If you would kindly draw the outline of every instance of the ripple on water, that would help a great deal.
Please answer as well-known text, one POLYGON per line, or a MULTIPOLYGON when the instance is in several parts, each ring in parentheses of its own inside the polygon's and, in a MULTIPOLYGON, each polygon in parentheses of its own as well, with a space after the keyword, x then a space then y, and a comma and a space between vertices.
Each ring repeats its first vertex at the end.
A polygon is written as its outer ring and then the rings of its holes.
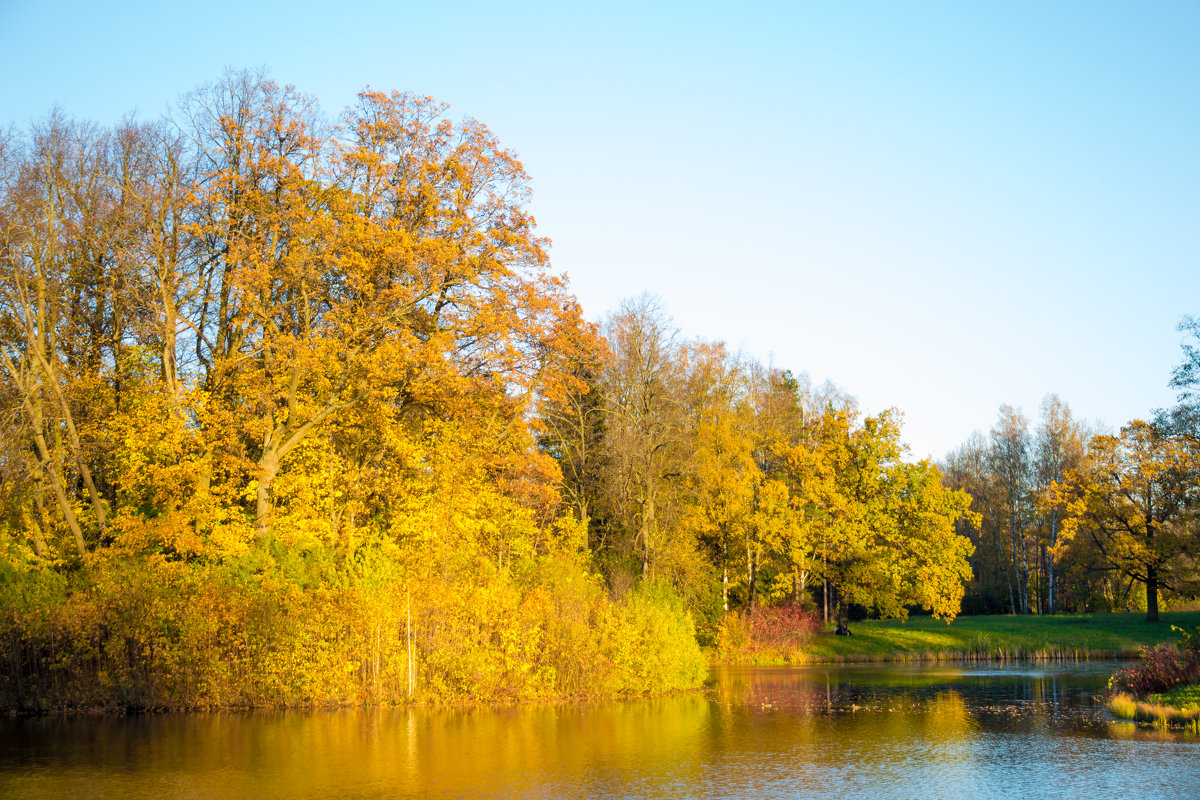
POLYGON ((1025 668, 960 668, 874 665, 866 667, 716 670, 714 686, 705 693, 611 704, 462 710, 387 710, 308 713, 183 715, 126 719, 0 720, 0 796, 34 799, 63 797, 328 798, 434 797, 623 798, 712 797, 933 798, 1068 797, 1191 798, 1200 793, 1200 743, 1196 737, 1111 723, 1096 696, 1116 665, 1072 665, 1025 668))

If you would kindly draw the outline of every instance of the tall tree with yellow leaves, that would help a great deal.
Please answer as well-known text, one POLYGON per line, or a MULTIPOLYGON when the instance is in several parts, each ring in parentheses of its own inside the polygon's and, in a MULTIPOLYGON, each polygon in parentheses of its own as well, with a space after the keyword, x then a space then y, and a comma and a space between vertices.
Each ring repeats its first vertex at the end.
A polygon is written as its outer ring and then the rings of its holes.
POLYGON ((746 394, 746 376, 740 363, 719 344, 692 342, 682 349, 686 424, 691 434, 685 474, 685 500, 680 523, 700 540, 706 542, 720 575, 722 609, 728 612, 731 583, 731 567, 739 561, 738 549, 744 554, 747 604, 753 607, 755 595, 755 576, 761 545, 753 534, 756 489, 762 477, 753 457, 753 422, 746 394))
POLYGON ((1085 465, 1069 473, 1062 490, 1068 499, 1068 514, 1063 523, 1064 537, 1087 536, 1097 548, 1108 568, 1144 585, 1148 621, 1158 621, 1160 590, 1167 589, 1192 597, 1200 590, 1193 566, 1200 551, 1195 512, 1197 476, 1200 472, 1200 463, 1181 437, 1169 435, 1156 425, 1137 419, 1122 428, 1119 435, 1093 437, 1085 465))

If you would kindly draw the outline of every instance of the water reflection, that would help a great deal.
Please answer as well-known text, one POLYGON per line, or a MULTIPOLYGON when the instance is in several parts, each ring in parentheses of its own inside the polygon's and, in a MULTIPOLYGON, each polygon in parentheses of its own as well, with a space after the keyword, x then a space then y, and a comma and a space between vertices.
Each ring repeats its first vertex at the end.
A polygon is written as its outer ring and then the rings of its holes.
POLYGON ((155 797, 235 798, 513 797, 1067 797, 1195 797, 1200 783, 1200 741, 1195 737, 1112 723, 1095 699, 1113 664, 996 668, 889 666, 830 668, 727 668, 714 671, 712 688, 704 693, 623 703, 490 709, 344 711, 5 720, 0 725, 0 795, 27 798, 119 796, 131 799, 155 797))

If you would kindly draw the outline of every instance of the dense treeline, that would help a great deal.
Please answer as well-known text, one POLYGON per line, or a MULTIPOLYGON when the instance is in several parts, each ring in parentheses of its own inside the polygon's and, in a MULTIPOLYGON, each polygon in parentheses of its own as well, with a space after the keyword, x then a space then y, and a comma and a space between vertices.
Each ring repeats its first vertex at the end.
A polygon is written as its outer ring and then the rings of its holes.
POLYGON ((219 705, 403 699, 434 700, 654 690, 694 685, 703 669, 688 620, 669 593, 648 585, 614 605, 575 548, 572 524, 558 510, 553 461, 533 447, 535 400, 571 389, 571 364, 601 344, 548 262, 524 205, 529 192, 521 164, 477 121, 454 123, 428 98, 365 91, 332 127, 310 99, 255 75, 232 75, 189 96, 172 120, 99 129, 53 115, 26 136, 5 139, 0 169, 0 349, 4 488, 1 502, 5 700, 10 704, 219 705))
POLYGON ((903 461, 898 412, 863 417, 848 397, 730 355, 721 345, 681 340, 653 300, 630 301, 599 327, 586 322, 564 283, 552 271, 527 209, 528 179, 516 158, 477 121, 452 122, 430 98, 366 91, 332 124, 310 98, 254 74, 232 74, 193 93, 165 121, 98 128, 54 114, 30 131, 0 139, 0 676, 8 707, 111 705, 150 707, 490 699, 654 691, 697 685, 704 672, 692 620, 711 636, 727 612, 786 602, 835 614, 852 604, 894 617, 917 607, 947 618, 958 612, 972 546, 957 528, 975 520, 967 493, 943 489, 936 465, 903 461))
MULTIPOLYGON (((1178 407, 1158 413, 1154 421, 1132 420, 1115 435, 1100 433, 1074 419, 1068 406, 1053 394, 1044 399, 1035 432, 1030 434, 1028 418, 1010 406, 1001 406, 997 422, 987 439, 977 434, 947 457, 947 483, 970 493, 976 517, 962 520, 963 532, 974 541, 973 579, 964 602, 965 611, 977 613, 1057 613, 1067 611, 1141 610, 1157 621, 1161 598, 1181 609, 1200 594, 1200 517, 1200 454, 1195 397, 1200 356, 1193 346, 1185 346, 1185 358, 1171 382, 1181 393, 1178 407)), ((1196 323, 1186 319, 1182 328, 1196 334, 1196 323)))
POLYGON ((972 559, 974 578, 965 608, 970 612, 1010 613, 1053 612, 1076 607, 1081 598, 1073 593, 1093 590, 1078 581, 1069 581, 1065 601, 1061 566, 1056 568, 1054 556, 1062 542, 1063 510, 1037 502, 1048 487, 1082 465, 1090 432, 1072 416, 1070 408, 1053 394, 1044 399, 1035 432, 1031 435, 1029 419, 1013 406, 1002 405, 995 426, 986 438, 976 434, 946 458, 947 482, 971 494, 978 524, 967 527, 976 546, 972 559))
POLYGON ((785 603, 819 608, 826 618, 853 608, 886 616, 903 616, 915 607, 951 619, 957 612, 969 571, 970 542, 955 529, 959 521, 972 518, 968 494, 944 489, 936 465, 905 462, 898 411, 863 417, 853 399, 829 385, 814 390, 805 379, 728 353, 722 344, 681 340, 655 298, 644 296, 626 303, 602 325, 607 357, 581 367, 582 386, 546 407, 542 448, 563 464, 564 492, 588 535, 587 546, 613 583, 630 583, 636 578, 666 578, 686 596, 708 629, 715 629, 730 609, 752 610, 761 605, 785 603))

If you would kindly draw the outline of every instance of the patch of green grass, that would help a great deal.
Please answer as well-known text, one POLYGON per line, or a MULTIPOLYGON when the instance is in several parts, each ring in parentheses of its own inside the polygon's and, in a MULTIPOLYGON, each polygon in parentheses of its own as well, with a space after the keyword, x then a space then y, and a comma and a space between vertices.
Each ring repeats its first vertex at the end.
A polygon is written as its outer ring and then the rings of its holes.
POLYGON ((809 662, 1041 659, 1132 658, 1137 656, 1142 646, 1177 640, 1179 634, 1171 630, 1172 625, 1188 628, 1200 625, 1200 612, 1172 612, 1163 614, 1159 623, 1147 623, 1140 613, 1033 616, 1000 615, 959 617, 950 624, 929 618, 911 618, 907 620, 870 620, 851 624, 852 636, 836 636, 831 632, 817 634, 805 649, 804 658, 809 662))
POLYGON ((1191 684, 1178 686, 1166 692, 1148 696, 1148 702, 1167 706, 1171 706, 1184 711, 1200 709, 1200 684, 1191 684))
POLYGON ((1117 693, 1108 699, 1107 704, 1110 711, 1116 718, 1152 724, 1159 727, 1186 727, 1200 732, 1200 685, 1193 684, 1177 687, 1165 693, 1151 695, 1143 702, 1126 693, 1117 693))

